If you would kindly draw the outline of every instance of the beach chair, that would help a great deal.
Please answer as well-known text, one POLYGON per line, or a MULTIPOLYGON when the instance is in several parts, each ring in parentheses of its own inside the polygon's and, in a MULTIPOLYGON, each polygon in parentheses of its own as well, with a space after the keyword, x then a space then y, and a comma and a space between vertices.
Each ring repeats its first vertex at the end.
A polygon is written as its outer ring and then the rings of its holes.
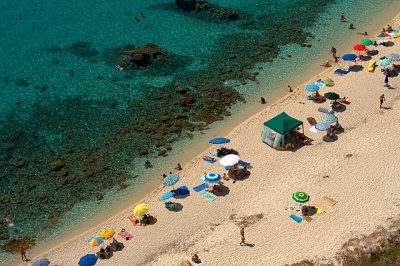
POLYGON ((375 69, 376 64, 376 60, 370 60, 369 63, 368 70, 369 72, 373 72, 375 69))
POLYGON ((316 122, 315 118, 311 117, 308 117, 307 120, 310 124, 312 126, 313 126, 318 123, 316 122))

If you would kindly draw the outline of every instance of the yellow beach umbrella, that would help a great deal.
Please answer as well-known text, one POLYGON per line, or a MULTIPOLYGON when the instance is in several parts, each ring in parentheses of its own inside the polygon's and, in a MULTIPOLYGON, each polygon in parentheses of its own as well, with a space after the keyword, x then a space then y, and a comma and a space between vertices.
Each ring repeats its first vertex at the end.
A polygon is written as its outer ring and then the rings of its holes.
POLYGON ((327 77, 322 77, 321 79, 327 86, 331 86, 335 85, 335 83, 331 78, 327 77))
POLYGON ((182 259, 183 260, 179 260, 173 261, 175 262, 171 265, 174 266, 191 266, 190 262, 188 260, 182 259))
POLYGON ((110 238, 115 234, 115 230, 112 228, 107 228, 103 229, 100 233, 100 236, 105 239, 109 239, 110 238))
POLYGON ((146 203, 143 203, 136 205, 134 209, 133 210, 134 215, 140 217, 147 213, 149 209, 148 205, 146 203))

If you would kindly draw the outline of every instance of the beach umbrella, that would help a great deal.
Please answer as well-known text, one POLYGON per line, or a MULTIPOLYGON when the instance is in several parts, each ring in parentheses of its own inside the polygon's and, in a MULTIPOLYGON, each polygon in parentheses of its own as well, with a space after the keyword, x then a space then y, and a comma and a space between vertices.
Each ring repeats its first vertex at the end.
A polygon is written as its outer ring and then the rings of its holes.
POLYGON ((48 266, 50 263, 49 259, 45 258, 40 258, 40 259, 35 261, 32 265, 33 266, 48 266))
POLYGON ((295 201, 300 203, 304 203, 308 201, 309 201, 309 197, 307 193, 300 191, 293 193, 292 196, 293 200, 295 200, 295 201))
POLYGON ((311 92, 315 92, 319 90, 320 89, 318 85, 313 84, 309 84, 307 85, 306 85, 305 89, 307 90, 305 91, 311 92))
POLYGON ((328 92, 324 94, 324 97, 327 99, 332 100, 336 100, 340 98, 341 97, 337 94, 333 92, 328 92))
POLYGON ((379 37, 383 37, 381 38, 386 37, 390 36, 388 33, 384 32, 382 33, 381 33, 377 36, 379 37))
POLYGON ((363 51, 367 50, 366 49, 366 46, 362 44, 355 44, 357 45, 353 46, 353 49, 358 52, 363 51))
POLYGON ((216 138, 209 140, 209 143, 212 144, 222 144, 229 143, 230 141, 230 139, 221 137, 217 137, 219 138, 216 138))
POLYGON ((79 266, 92 266, 96 264, 98 258, 97 258, 95 254, 87 254, 80 258, 80 259, 78 263, 79 266))
POLYGON ((356 59, 357 57, 357 55, 355 54, 346 54, 342 56, 342 59, 346 61, 351 61, 356 59))
POLYGON ((396 53, 391 53, 387 55, 386 58, 390 59, 392 61, 400 61, 400 55, 396 53))
POLYGON ((182 259, 180 260, 175 260, 172 265, 173 266, 191 266, 190 262, 188 260, 182 259))
POLYGON ((214 183, 218 182, 222 179, 221 175, 217 173, 211 172, 212 173, 207 173, 204 178, 204 181, 210 183, 214 183))
POLYGON ((238 155, 233 154, 229 154, 221 158, 220 163, 223 166, 233 166, 239 162, 240 158, 238 155))
POLYGON ((330 129, 331 125, 329 124, 324 122, 320 122, 320 123, 315 124, 315 126, 314 126, 317 130, 322 131, 324 131, 330 129))
POLYGON ((322 116, 322 121, 326 123, 333 123, 338 121, 338 119, 334 114, 328 113, 322 116))
POLYGON ((170 174, 162 180, 162 184, 165 186, 172 186, 176 184, 180 179, 180 176, 177 174, 170 174))
POLYGON ((369 39, 364 39, 360 41, 360 44, 367 46, 369 46, 373 44, 373 41, 369 39))
POLYGON ((104 239, 108 239, 112 237, 115 233, 115 230, 112 228, 107 228, 103 229, 100 233, 100 236, 104 238, 104 239))
POLYGON ((385 66, 390 64, 391 62, 391 60, 387 58, 386 58, 384 59, 383 59, 378 62, 378 65, 385 66))
POLYGON ((93 246, 98 246, 104 242, 104 238, 100 236, 93 236, 91 237, 87 240, 88 244, 88 245, 93 246))
POLYGON ((327 86, 331 86, 335 85, 335 83, 331 78, 327 77, 322 77, 321 79, 327 86))
POLYGON ((137 205, 136 205, 134 209, 133 210, 134 215, 140 217, 147 213, 149 209, 148 205, 145 203, 141 203, 137 205))

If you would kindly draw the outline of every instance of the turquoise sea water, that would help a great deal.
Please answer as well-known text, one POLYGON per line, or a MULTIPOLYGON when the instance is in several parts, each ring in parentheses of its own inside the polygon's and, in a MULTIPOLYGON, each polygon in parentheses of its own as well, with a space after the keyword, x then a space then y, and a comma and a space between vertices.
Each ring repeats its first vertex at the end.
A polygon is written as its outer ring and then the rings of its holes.
MULTIPOLYGON (((0 245, 13 237, 35 236, 38 244, 46 242, 51 236, 73 227, 79 222, 125 198, 157 179, 171 161, 179 159, 179 150, 193 146, 202 136, 198 133, 214 126, 210 122, 222 120, 229 112, 237 116, 237 107, 243 110, 262 95, 267 98, 277 95, 291 78, 305 70, 323 55, 330 59, 330 46, 340 46, 355 37, 353 32, 348 29, 348 23, 354 23, 356 31, 371 27, 371 14, 384 14, 392 6, 398 8, 399 4, 393 0, 383 0, 377 6, 376 1, 366 0, 361 6, 358 1, 298 1, 220 0, 210 1, 199 10, 183 11, 177 7, 176 1, 77 1, 73 1, 30 1, 3 1, 0 5, 3 14, 0 18, 1 35, 0 66, 0 126, 1 132, 0 153, 0 215, 8 215, 16 225, 14 229, 3 226, 0 232, 0 245), (150 43, 155 44, 169 55, 164 59, 155 59, 149 64, 129 64, 120 60, 120 56, 133 49, 150 43), (243 85, 229 89, 221 88, 225 79, 238 79, 243 85), (153 162, 154 168, 144 172, 142 165, 147 158, 153 162), (340 12, 345 12, 347 22, 339 22, 340 12), (115 68, 116 63, 125 66, 124 72, 115 68), (188 92, 177 91, 176 87, 186 87, 188 92), (191 102, 187 105, 181 103, 182 97, 191 102)), ((15 256, 0 250, 0 263, 15 256)))

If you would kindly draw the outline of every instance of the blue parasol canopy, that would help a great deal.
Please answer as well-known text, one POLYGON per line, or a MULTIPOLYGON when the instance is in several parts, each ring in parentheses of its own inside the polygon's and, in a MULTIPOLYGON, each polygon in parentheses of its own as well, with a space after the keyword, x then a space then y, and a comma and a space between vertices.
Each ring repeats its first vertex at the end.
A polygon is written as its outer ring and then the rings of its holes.
POLYGON ((97 258, 95 254, 86 254, 85 256, 81 257, 78 263, 79 266, 92 266, 96 264, 98 258, 97 258))
POLYGON ((321 122, 316 124, 315 123, 315 127, 317 130, 324 131, 330 129, 331 125, 327 123, 323 122, 321 122))
POLYGON ((204 180, 205 182, 214 183, 219 182, 221 179, 221 175, 217 173, 211 172, 212 173, 207 173, 205 176, 204 180))
POLYGON ((313 84, 308 84, 305 89, 307 90, 305 91, 311 92, 315 92, 319 90, 321 88, 317 85, 313 84))
POLYGON ((230 139, 221 137, 217 137, 219 138, 216 138, 209 140, 209 143, 212 144, 220 144, 229 143, 230 141, 230 139))
POLYGON ((172 186, 174 185, 179 181, 180 177, 178 174, 170 174, 162 180, 162 184, 165 186, 172 186))
POLYGON ((346 61, 351 61, 356 59, 357 57, 357 55, 355 54, 346 54, 342 56, 342 59, 346 61))

